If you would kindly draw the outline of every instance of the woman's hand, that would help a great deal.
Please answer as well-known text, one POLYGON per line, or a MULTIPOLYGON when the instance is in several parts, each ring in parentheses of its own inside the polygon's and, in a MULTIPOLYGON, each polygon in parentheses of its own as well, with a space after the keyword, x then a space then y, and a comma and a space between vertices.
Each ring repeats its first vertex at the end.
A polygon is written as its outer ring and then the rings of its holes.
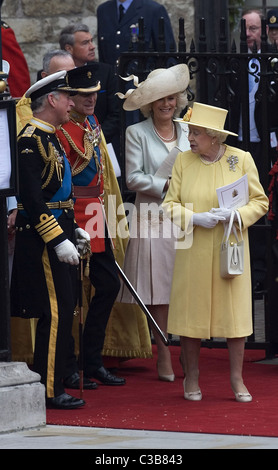
POLYGON ((201 213, 194 213, 193 216, 193 225, 197 225, 201 226, 205 228, 213 228, 217 225, 219 221, 224 221, 225 217, 211 213, 212 212, 205 212, 201 213))
POLYGON ((230 219, 232 211, 231 209, 221 208, 213 208, 209 211, 213 214, 224 217, 226 222, 228 222, 230 219))

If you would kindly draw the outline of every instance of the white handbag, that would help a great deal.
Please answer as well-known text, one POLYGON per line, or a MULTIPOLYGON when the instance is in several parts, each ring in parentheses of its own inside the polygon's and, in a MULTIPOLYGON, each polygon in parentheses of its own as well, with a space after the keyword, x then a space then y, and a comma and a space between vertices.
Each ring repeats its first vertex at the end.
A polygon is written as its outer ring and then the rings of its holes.
POLYGON ((229 223, 224 224, 224 233, 221 245, 220 254, 220 274, 222 278, 228 279, 242 274, 244 266, 244 243, 242 235, 242 226, 240 214, 236 211, 232 211, 229 223), (240 240, 234 223, 236 217, 238 223, 240 235, 240 240), (231 241, 230 238, 232 232, 234 233, 236 241, 231 241))

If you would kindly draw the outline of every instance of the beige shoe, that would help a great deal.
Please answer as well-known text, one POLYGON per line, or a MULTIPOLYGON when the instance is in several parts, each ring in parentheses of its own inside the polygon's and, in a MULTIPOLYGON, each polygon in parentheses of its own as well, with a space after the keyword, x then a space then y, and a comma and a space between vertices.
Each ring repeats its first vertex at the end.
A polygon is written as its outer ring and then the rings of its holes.
POLYGON ((249 392, 241 393, 240 392, 238 393, 234 392, 236 401, 238 402, 245 403, 250 402, 252 401, 252 397, 250 393, 249 392))
POLYGON ((186 379, 184 379, 183 383, 184 393, 184 397, 186 400, 195 401, 201 401, 202 399, 202 394, 200 389, 196 391, 192 392, 186 392, 185 389, 185 385, 186 379))
POLYGON ((157 368, 159 380, 169 382, 174 382, 175 378, 174 372, 173 374, 169 374, 169 375, 161 373, 160 369, 159 371, 159 366, 157 362, 157 368))

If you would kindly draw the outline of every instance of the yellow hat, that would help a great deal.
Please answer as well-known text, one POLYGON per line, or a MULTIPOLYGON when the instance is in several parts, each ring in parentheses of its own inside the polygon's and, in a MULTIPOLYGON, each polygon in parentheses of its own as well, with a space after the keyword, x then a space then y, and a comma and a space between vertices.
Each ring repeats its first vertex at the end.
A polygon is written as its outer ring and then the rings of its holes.
POLYGON ((181 119, 174 119, 174 121, 181 123, 195 126, 213 130, 229 135, 238 136, 235 133, 228 131, 224 128, 226 118, 228 111, 225 109, 208 105, 195 102, 191 111, 190 111, 181 119))

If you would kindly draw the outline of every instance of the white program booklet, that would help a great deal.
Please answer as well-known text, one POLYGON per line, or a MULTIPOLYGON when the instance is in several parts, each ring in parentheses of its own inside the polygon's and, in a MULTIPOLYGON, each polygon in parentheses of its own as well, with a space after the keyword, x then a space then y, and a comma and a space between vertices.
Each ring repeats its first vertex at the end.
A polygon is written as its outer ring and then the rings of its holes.
POLYGON ((7 111, 6 109, 0 109, 0 146, 1 150, 0 167, 0 189, 6 189, 10 187, 11 165, 11 155, 9 135, 9 129, 7 111))
POLYGON ((171 174, 172 172, 172 168, 175 162, 177 155, 182 151, 179 147, 174 147, 170 152, 156 172, 155 175, 156 176, 164 178, 168 178, 171 174))
POLYGON ((108 142, 107 147, 109 155, 110 158, 115 172, 116 177, 120 177, 121 175, 121 171, 116 155, 112 144, 108 142))
POLYGON ((246 174, 240 178, 232 183, 216 189, 217 194, 220 208, 235 209, 241 207, 245 205, 249 202, 248 179, 246 174))

